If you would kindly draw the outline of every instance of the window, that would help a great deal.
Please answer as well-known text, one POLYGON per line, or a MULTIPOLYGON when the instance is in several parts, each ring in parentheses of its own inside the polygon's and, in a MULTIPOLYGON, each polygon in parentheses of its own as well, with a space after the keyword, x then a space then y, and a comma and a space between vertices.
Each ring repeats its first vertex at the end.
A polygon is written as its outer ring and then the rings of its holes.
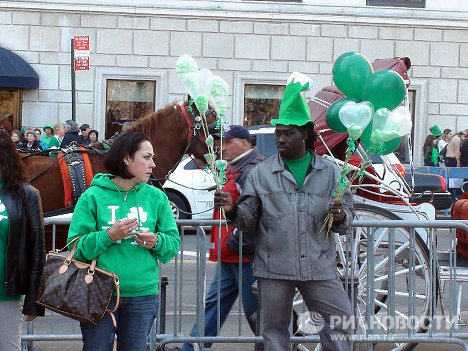
POLYGON ((284 86, 276 85, 252 84, 246 84, 244 88, 244 115, 243 122, 244 126, 252 126, 264 124, 270 124, 270 120, 273 118, 277 118, 279 110, 279 106, 284 92, 284 86))
MULTIPOLYGON (((395 154, 402 163, 410 163, 410 150, 408 146, 408 135, 401 138, 401 142, 398 148, 394 152, 395 154)), ((415 107, 416 91, 409 89, 407 98, 408 100, 408 107, 410 111, 412 120, 413 127, 410 135, 411 149, 414 149, 414 140, 415 118, 415 107)))
POLYGON ((425 7, 425 0, 367 0, 366 3, 371 6, 389 6, 402 7, 423 8, 425 7))
POLYGON ((7 119, 10 123, 14 129, 21 129, 22 124, 21 115, 22 90, 18 89, 0 89, 0 120, 7 119))
POLYGON ((136 120, 155 110, 155 104, 156 82, 152 81, 126 80, 118 80, 108 79, 106 87, 106 110, 105 133, 105 138, 109 138, 116 133, 121 131, 122 127, 125 122, 131 122, 136 120))

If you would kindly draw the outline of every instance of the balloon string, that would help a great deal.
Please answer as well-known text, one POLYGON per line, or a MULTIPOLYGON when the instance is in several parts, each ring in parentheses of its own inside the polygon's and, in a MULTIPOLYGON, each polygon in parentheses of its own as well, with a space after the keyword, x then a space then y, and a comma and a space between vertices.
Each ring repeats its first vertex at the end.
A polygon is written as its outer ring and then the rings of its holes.
MULTIPOLYGON (((368 149, 349 179, 348 179, 347 175, 351 170, 348 166, 349 161, 353 154, 356 147, 356 142, 350 135, 347 140, 348 146, 346 152, 346 158, 342 167, 336 190, 334 192, 334 196, 333 201, 341 201, 345 193, 357 178, 359 177, 359 182, 361 182, 364 175, 364 172, 367 167, 372 164, 370 160, 375 151, 379 149, 383 143, 381 140, 378 144, 373 144, 368 149)), ((327 226, 326 236, 328 237, 330 231, 333 225, 334 218, 332 213, 329 212, 325 218, 321 231, 327 226)))

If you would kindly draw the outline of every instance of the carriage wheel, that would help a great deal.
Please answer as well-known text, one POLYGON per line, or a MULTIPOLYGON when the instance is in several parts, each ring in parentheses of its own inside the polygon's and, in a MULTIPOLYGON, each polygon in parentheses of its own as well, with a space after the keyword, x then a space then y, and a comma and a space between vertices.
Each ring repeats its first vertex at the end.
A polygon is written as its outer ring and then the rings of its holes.
MULTIPOLYGON (((403 228, 395 228, 395 315, 401 327, 396 326, 395 333, 400 334, 408 333, 406 327, 409 316, 409 267, 408 263, 409 253, 409 242, 410 232, 403 228)), ((414 323, 416 333, 423 333, 427 331, 428 318, 431 298, 430 290, 431 276, 429 269, 428 250, 420 236, 416 232, 415 239, 414 255, 415 261, 414 290, 415 294, 414 323)), ((352 270, 349 263, 347 267, 349 271, 354 270, 355 279, 357 284, 356 311, 356 333, 366 334, 366 300, 367 278, 367 248, 368 228, 356 228, 353 234, 356 243, 355 252, 351 253, 354 257, 354 266, 352 270)), ((381 228, 374 231, 375 272, 374 287, 375 292, 374 299, 375 309, 372 315, 379 319, 385 318, 387 314, 388 276, 388 229, 381 228)), ((358 219, 379 220, 396 220, 401 218, 387 210, 364 204, 355 204, 358 219)), ((391 350, 412 350, 417 344, 394 343, 391 350)), ((340 274, 344 274, 344 265, 340 257, 347 257, 344 252, 338 253, 338 270, 340 274)), ((301 295, 295 297, 295 311, 299 314, 305 310, 305 306, 300 306, 301 295)), ((375 334, 387 334, 387 329, 383 323, 377 324, 375 334)), ((294 331, 303 335, 299 322, 298 329, 294 331)))

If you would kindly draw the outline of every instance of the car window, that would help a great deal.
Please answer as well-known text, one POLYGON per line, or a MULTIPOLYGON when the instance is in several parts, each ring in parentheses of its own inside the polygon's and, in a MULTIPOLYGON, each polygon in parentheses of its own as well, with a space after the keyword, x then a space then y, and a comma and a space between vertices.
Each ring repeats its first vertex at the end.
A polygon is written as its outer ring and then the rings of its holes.
POLYGON ((198 167, 193 160, 190 160, 184 167, 185 170, 193 170, 198 169, 198 167))
POLYGON ((277 148, 274 134, 259 134, 258 137, 260 137, 261 142, 259 144, 259 152, 265 156, 266 157, 270 157, 270 156, 275 154, 278 152, 277 148))

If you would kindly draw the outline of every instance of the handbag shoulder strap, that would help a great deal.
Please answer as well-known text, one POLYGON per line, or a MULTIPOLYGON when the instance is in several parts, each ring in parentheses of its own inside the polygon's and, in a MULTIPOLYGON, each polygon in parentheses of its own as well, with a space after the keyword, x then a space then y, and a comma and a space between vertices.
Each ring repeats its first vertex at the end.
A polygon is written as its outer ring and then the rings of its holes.
MULTIPOLYGON (((56 252, 62 252, 71 245, 78 241, 82 236, 83 238, 83 235, 79 235, 81 236, 78 236, 74 238, 69 242, 61 249, 57 250, 56 252)), ((76 247, 76 245, 74 245, 74 250, 76 247)))

